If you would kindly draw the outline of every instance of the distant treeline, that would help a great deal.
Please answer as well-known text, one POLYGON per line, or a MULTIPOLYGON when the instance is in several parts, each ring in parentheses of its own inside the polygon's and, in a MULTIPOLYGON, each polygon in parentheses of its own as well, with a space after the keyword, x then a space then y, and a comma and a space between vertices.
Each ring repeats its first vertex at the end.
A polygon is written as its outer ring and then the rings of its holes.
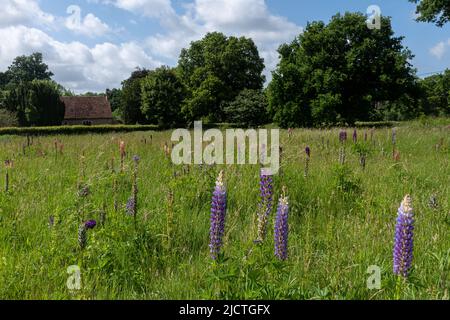
MULTIPOLYGON (((390 18, 381 17, 381 29, 368 29, 365 15, 359 13, 348 13, 334 16, 328 24, 321 21, 308 23, 304 31, 290 43, 279 46, 280 61, 272 74, 272 79, 265 88, 264 63, 253 40, 245 37, 229 37, 217 32, 207 34, 203 39, 191 43, 190 47, 182 50, 176 68, 164 66, 153 70, 138 68, 122 84, 121 88, 109 89, 104 93, 110 101, 115 118, 125 124, 155 125, 161 128, 188 126, 196 120, 201 120, 205 123, 232 123, 247 127, 273 123, 283 127, 321 127, 337 125, 353 125, 358 121, 399 121, 412 119, 422 116, 450 116, 450 70, 424 79, 419 78, 410 62, 413 57, 412 51, 402 45, 403 37, 395 37, 390 18)), ((0 126, 46 126, 59 125, 64 115, 64 107, 58 96, 73 94, 51 80, 52 75, 39 52, 30 56, 17 57, 5 73, 0 73, 0 126)))

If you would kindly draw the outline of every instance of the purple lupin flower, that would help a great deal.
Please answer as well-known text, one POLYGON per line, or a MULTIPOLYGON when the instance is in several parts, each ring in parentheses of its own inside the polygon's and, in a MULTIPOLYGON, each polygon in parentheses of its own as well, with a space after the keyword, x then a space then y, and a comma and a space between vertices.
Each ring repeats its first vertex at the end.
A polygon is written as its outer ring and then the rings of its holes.
POLYGON ((98 223, 94 220, 88 220, 90 221, 86 221, 84 224, 84 225, 87 230, 95 228, 95 227, 97 224, 98 223))
POLYGON ((226 208, 226 203, 227 199, 226 190, 224 183, 224 173, 225 172, 221 171, 217 180, 216 183, 212 198, 211 210, 210 227, 210 243, 209 245, 211 257, 213 260, 217 260, 222 246, 223 237, 225 228, 226 208))
POLYGON ((311 154, 311 150, 309 146, 308 145, 305 149, 305 152, 308 158, 310 158, 311 154))
POLYGON ((356 143, 357 143, 358 137, 357 131, 358 130, 354 129, 353 136, 353 142, 356 143))
POLYGON ((394 274, 407 278, 412 265, 413 255, 413 242, 414 220, 414 216, 411 197, 408 194, 404 199, 398 211, 397 221, 395 233, 395 239, 393 253, 393 270, 394 274))
POLYGON ((343 143, 347 140, 347 132, 345 130, 341 130, 339 134, 339 140, 342 144, 343 143))
POLYGON ((280 199, 276 216, 274 238, 275 236, 275 256, 281 260, 286 260, 288 256, 287 247, 288 249, 288 233, 289 229, 288 226, 288 222, 289 208, 288 199, 285 194, 285 189, 284 187, 283 194, 280 199))
POLYGON ((273 207, 273 181, 272 176, 264 174, 264 170, 261 170, 260 177, 260 203, 258 209, 258 236, 255 242, 260 243, 264 241, 266 236, 267 230, 267 222, 273 207))
POLYGON ((135 216, 136 212, 136 201, 134 195, 128 199, 126 206, 126 213, 131 216, 135 216))

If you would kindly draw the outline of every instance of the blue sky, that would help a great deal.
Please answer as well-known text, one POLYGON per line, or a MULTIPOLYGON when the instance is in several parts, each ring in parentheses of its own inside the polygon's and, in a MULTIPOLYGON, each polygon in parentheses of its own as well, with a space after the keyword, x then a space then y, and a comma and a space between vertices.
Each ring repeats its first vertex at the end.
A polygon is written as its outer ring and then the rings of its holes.
POLYGON ((404 45, 410 48, 415 55, 413 62, 420 76, 450 68, 450 24, 441 29, 431 24, 414 22, 415 5, 405 0, 316 0, 312 1, 298 0, 54 0, 2 0, 2 11, 0 15, 0 70, 6 69, 15 56, 40 50, 55 75, 54 79, 75 92, 94 91, 103 91, 107 88, 118 87, 135 67, 155 68, 162 64, 175 65, 181 48, 185 47, 192 41, 202 38, 206 32, 218 30, 228 35, 246 36, 253 38, 266 62, 266 74, 270 77, 270 73, 276 66, 278 59, 277 49, 280 44, 291 41, 309 21, 320 20, 328 21, 337 12, 355 11, 366 12, 369 5, 378 5, 383 15, 392 17, 395 34, 405 36, 404 45))

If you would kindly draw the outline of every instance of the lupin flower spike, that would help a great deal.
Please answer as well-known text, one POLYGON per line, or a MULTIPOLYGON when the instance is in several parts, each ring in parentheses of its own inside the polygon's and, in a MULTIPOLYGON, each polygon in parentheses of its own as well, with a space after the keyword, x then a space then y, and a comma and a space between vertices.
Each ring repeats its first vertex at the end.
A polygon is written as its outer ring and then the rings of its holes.
POLYGON ((216 261, 218 257, 222 246, 222 245, 225 228, 226 208, 226 203, 227 199, 226 190, 224 183, 224 173, 225 172, 221 171, 217 180, 215 188, 213 193, 211 209, 210 228, 210 243, 209 245, 211 258, 216 261))
POLYGON ((282 260, 286 260, 288 256, 288 235, 289 229, 288 225, 289 207, 288 199, 286 195, 286 187, 283 187, 283 193, 279 201, 279 203, 275 223, 275 228, 274 232, 275 242, 275 255, 278 259, 282 260))
POLYGON ((408 194, 404 199, 398 211, 393 253, 393 273, 404 278, 408 277, 412 265, 413 255, 413 248, 414 216, 411 197, 408 194))
POLYGON ((269 175, 265 175, 263 170, 261 170, 260 177, 260 204, 259 204, 257 217, 258 217, 258 227, 257 231, 258 235, 255 243, 261 243, 265 240, 267 231, 267 225, 270 214, 272 210, 273 204, 273 178, 269 175))

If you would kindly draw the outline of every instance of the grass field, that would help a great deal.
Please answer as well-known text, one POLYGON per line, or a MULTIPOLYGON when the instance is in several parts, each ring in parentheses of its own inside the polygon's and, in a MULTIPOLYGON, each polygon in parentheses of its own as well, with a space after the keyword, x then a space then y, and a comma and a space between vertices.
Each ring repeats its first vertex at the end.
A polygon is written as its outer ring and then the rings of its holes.
POLYGON ((29 144, 26 137, 0 135, 0 299, 396 299, 449 299, 450 277, 450 122, 442 119, 426 124, 417 122, 401 124, 396 131, 397 160, 393 158, 392 129, 366 130, 368 140, 364 142, 364 129, 358 131, 358 148, 352 141, 353 130, 348 129, 349 139, 345 144, 346 160, 344 166, 339 163, 339 130, 295 130, 290 138, 285 130, 281 135, 283 150, 281 175, 274 177, 275 207, 270 218, 267 240, 261 245, 255 245, 255 216, 259 199, 259 166, 174 166, 164 153, 163 144, 170 143, 170 132, 139 132, 118 134, 35 137, 29 144), (398 287, 392 271, 392 253, 397 210, 405 194, 411 194, 416 218, 413 268, 410 277, 398 287), (208 249, 211 199, 216 177, 224 169, 228 201, 223 253, 219 262, 212 262, 208 249), (286 186, 290 207, 289 259, 283 262, 274 257, 273 220, 282 186, 286 186), (132 191, 133 155, 139 155, 138 178, 138 208, 136 220, 124 211, 132 191), (87 233, 87 246, 81 250, 78 241, 79 223, 94 218, 98 225, 87 233), (67 267, 78 265, 81 272, 81 290, 69 290, 67 267), (367 289, 370 265, 381 267, 381 289, 367 289), (312 147, 308 178, 304 177, 305 145, 312 147), (125 141, 127 154, 122 173, 118 145, 121 140, 125 141), (367 150, 366 169, 362 168, 357 150, 367 150), (79 188, 90 191, 86 197, 80 196, 79 188), (8 172, 8 192, 5 192, 6 172, 8 172), (3 160, 13 160, 12 164, 4 165, 3 160), (435 198, 435 205, 430 206, 430 198, 435 198), (56 153, 55 140, 59 141, 56 153))

